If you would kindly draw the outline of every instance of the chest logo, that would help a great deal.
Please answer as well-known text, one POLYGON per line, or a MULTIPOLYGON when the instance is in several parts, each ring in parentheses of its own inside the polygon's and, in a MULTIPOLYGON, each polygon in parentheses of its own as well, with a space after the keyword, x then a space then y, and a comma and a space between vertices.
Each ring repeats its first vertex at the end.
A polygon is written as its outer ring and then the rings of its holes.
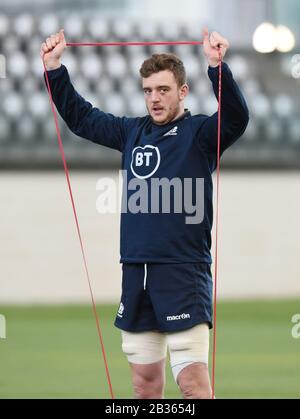
POLYGON ((166 136, 176 136, 178 133, 178 126, 175 126, 174 128, 169 131, 165 134, 163 135, 166 136))
POLYGON ((158 148, 150 145, 147 145, 143 147, 139 146, 133 149, 132 156, 131 166, 131 170, 135 177, 142 179, 146 179, 152 176, 157 170, 160 164, 161 157, 160 156, 160 152, 158 148))

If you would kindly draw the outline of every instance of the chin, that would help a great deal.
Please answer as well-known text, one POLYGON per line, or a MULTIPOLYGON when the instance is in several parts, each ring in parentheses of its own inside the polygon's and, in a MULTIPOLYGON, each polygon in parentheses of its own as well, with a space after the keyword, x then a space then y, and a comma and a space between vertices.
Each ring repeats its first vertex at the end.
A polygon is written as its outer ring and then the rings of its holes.
POLYGON ((154 123, 162 125, 168 123, 169 121, 169 119, 165 117, 156 117, 151 115, 152 119, 154 123))
POLYGON ((162 125, 168 122, 166 121, 168 120, 157 118, 152 118, 154 122, 154 123, 162 125))

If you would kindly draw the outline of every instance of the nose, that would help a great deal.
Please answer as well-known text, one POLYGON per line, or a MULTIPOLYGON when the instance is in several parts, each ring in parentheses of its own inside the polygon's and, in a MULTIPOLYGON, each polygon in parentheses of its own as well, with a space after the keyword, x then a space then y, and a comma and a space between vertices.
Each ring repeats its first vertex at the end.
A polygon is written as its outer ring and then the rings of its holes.
POLYGON ((160 100, 159 92, 153 91, 152 90, 151 97, 151 101, 153 104, 159 102, 160 100))

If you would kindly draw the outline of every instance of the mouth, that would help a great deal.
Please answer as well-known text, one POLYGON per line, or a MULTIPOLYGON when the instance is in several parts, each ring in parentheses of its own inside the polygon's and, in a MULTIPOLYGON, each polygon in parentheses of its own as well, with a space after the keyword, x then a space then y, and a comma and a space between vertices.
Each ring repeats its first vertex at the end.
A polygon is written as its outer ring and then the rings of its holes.
POLYGON ((163 107, 157 106, 156 106, 152 108, 152 111, 155 116, 158 116, 162 114, 164 110, 163 107))

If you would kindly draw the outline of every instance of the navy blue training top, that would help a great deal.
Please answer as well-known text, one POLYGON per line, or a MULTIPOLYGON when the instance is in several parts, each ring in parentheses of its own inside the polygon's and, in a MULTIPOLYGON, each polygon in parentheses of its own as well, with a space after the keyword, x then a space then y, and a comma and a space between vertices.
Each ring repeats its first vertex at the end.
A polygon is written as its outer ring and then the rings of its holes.
MULTIPOLYGON (((59 69, 48 71, 49 80, 54 101, 59 113, 73 133, 93 142, 122 152, 122 170, 126 171, 123 188, 123 208, 121 216, 121 263, 173 263, 202 262, 211 263, 211 233, 213 218, 213 190, 212 175, 217 163, 217 113, 211 116, 203 115, 192 115, 187 109, 181 117, 165 125, 156 125, 150 116, 133 118, 113 116, 94 107, 76 92, 71 82, 66 67, 62 65, 59 69), (181 180, 183 185, 186 179, 192 179, 191 189, 192 197, 191 202, 196 203, 196 194, 201 185, 195 179, 203 179, 204 197, 203 205, 204 216, 195 223, 197 216, 190 224, 185 221, 193 215, 191 207, 185 208, 183 192, 182 201, 176 203, 184 209, 180 211, 175 209, 175 203, 171 199, 170 210, 163 210, 162 204, 156 201, 156 211, 151 208, 152 181, 167 180, 171 181, 175 178, 181 180), (149 197, 148 205, 137 196, 143 187, 142 182, 150 188, 143 194, 149 197)), ((222 109, 221 154, 241 136, 245 130, 249 119, 248 109, 245 100, 226 63, 222 63, 222 109)), ((216 98, 218 96, 218 67, 214 68, 209 67, 208 72, 216 98)), ((170 189, 170 196, 174 198, 175 187, 170 189)))

